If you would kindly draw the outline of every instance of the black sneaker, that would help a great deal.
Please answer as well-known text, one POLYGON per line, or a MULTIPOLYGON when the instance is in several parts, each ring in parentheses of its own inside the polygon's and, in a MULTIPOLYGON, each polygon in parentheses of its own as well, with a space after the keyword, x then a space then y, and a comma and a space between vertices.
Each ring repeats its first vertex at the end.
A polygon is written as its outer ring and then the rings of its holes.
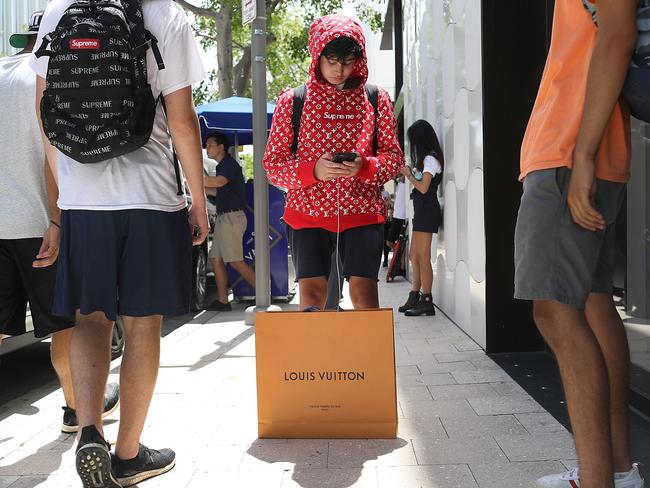
POLYGON ((110 444, 108 444, 98 431, 96 427, 92 426, 83 427, 79 442, 77 446, 76 455, 76 469, 84 488, 121 488, 122 486, 113 475, 111 468, 111 463, 110 444))
POLYGON ((231 303, 229 302, 220 302, 219 300, 215 300, 205 307, 205 310, 212 311, 232 311, 231 303))
POLYGON ((116 478, 123 487, 131 486, 169 471, 175 466, 175 453, 170 449, 154 450, 140 444, 139 454, 131 460, 122 460, 113 454, 113 471, 116 478))
MULTIPOLYGON (((104 407, 102 415, 102 418, 107 417, 115 411, 119 405, 119 383, 110 383, 106 385, 104 397, 104 407)), ((62 407, 64 413, 61 431, 65 433, 77 433, 79 426, 75 410, 67 406, 62 407)))

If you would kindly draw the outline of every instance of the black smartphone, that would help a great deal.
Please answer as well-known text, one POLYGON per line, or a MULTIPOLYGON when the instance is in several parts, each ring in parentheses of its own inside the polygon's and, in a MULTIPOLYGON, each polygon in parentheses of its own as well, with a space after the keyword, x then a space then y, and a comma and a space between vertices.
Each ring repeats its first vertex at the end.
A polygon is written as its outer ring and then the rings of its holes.
POLYGON ((349 162, 353 161, 357 158, 357 154, 353 152, 337 152, 335 153, 334 153, 332 158, 333 162, 338 163, 344 163, 342 162, 347 161, 349 162))

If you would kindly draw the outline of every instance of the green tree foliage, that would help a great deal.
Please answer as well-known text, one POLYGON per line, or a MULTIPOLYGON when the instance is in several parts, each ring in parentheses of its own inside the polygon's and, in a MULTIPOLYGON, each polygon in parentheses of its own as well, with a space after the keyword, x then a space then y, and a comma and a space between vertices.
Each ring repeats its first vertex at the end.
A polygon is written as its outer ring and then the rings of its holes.
MULTIPOLYGON (((203 48, 210 52, 216 49, 219 68, 209 73, 209 77, 194 90, 195 104, 233 96, 251 96, 250 76, 251 70, 250 42, 251 36, 250 26, 242 26, 241 0, 175 0, 184 8, 194 14, 194 28, 203 48)), ((285 88, 296 86, 305 81, 309 65, 309 56, 307 45, 309 24, 316 18, 340 10, 344 0, 266 0, 267 12, 267 38, 268 98, 273 101, 285 88)), ((351 0, 359 16, 375 30, 381 29, 383 9, 381 1, 372 3, 367 0, 351 0)))

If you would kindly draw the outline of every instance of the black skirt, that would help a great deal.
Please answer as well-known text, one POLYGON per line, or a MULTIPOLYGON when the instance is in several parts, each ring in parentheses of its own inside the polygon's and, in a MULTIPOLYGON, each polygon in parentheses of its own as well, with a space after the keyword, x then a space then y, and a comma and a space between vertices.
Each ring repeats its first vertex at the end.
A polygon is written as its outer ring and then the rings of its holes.
POLYGON ((414 206, 413 231, 422 232, 433 233, 437 234, 442 220, 441 209, 437 198, 433 199, 424 199, 414 198, 413 202, 414 206))

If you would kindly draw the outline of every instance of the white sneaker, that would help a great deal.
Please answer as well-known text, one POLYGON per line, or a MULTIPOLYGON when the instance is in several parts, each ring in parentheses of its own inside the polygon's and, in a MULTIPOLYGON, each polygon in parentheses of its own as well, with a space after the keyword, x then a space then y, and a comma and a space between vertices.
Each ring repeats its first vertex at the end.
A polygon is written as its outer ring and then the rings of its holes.
MULTIPOLYGON (((575 468, 562 474, 549 475, 538 479, 536 483, 536 488, 580 488, 579 473, 579 469, 575 468)), ((615 473, 615 488, 644 488, 644 480, 640 464, 633 464, 633 468, 629 472, 619 473, 615 473)))

